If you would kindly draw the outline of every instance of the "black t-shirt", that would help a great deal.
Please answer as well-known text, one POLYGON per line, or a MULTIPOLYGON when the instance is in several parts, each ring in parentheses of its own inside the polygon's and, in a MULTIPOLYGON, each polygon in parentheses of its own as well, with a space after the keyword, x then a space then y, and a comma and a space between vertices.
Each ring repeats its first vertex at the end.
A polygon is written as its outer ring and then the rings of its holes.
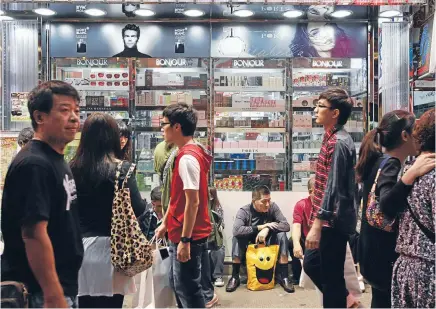
POLYGON ((267 213, 258 212, 255 210, 253 205, 252 204, 250 208, 251 214, 251 226, 256 226, 265 224, 265 222, 267 222, 268 213, 266 212, 267 213))
POLYGON ((31 270, 27 259, 24 242, 22 238, 21 227, 31 225, 41 221, 48 221, 47 231, 53 247, 57 273, 65 295, 70 296, 76 296, 78 292, 78 274, 83 258, 83 247, 80 232, 76 201, 76 186, 70 169, 63 156, 52 149, 48 144, 33 139, 19 152, 12 162, 7 172, 3 194, 1 223, 5 246, 1 261, 1 269, 2 281, 9 280, 24 282, 31 292, 40 292, 41 288, 31 270))

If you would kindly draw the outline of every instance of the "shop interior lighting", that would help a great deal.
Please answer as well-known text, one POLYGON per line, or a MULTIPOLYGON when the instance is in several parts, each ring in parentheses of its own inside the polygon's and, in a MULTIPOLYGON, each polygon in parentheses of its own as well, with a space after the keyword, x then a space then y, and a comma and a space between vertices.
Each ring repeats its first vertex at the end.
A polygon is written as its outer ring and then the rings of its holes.
POLYGON ((97 17, 106 15, 106 12, 102 10, 94 8, 88 8, 90 9, 86 9, 84 12, 88 15, 97 17))
POLYGON ((348 10, 337 10, 330 14, 331 17, 338 18, 344 18, 352 15, 353 13, 352 11, 348 10))
POLYGON ((135 15, 140 16, 147 17, 154 16, 155 14, 155 12, 149 9, 138 9, 134 11, 135 15))
POLYGON ((0 21, 6 21, 13 20, 13 18, 9 16, 4 15, 0 15, 0 21))
POLYGON ((381 17, 382 18, 378 18, 378 22, 379 24, 388 22, 392 22, 392 19, 391 18, 381 17))
POLYGON ((382 12, 378 15, 381 17, 385 17, 388 18, 397 17, 402 15, 402 13, 396 10, 387 10, 382 12))
POLYGON ((190 9, 185 11, 182 13, 186 16, 191 17, 199 17, 204 15, 205 13, 203 11, 195 9, 190 9))
POLYGON ((56 12, 55 11, 48 8, 38 8, 33 10, 36 14, 44 16, 52 16, 56 14, 56 12))
POLYGON ((284 17, 289 18, 297 18, 302 16, 303 14, 303 12, 298 10, 290 10, 283 13, 283 15, 284 17))
POLYGON ((0 10, 0 15, 4 15, 4 11, 2 10, 0 10))
POLYGON ((238 17, 243 17, 241 18, 253 16, 254 14, 254 12, 250 10, 244 9, 240 9, 242 10, 237 10, 233 11, 233 13, 232 14, 238 17))

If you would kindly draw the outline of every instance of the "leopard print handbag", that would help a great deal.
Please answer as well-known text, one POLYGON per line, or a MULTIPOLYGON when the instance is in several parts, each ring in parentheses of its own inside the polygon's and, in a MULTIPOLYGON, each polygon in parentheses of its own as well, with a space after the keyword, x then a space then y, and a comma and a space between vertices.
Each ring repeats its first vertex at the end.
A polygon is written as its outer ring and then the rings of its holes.
POLYGON ((115 180, 115 188, 112 209, 111 232, 111 261, 114 268, 118 271, 127 276, 132 277, 146 270, 152 266, 153 258, 153 254, 152 247, 141 230, 137 219, 132 208, 129 188, 126 188, 127 181, 134 171, 135 163, 131 165, 122 184, 121 189, 119 189, 119 178, 123 161, 117 165, 115 180))

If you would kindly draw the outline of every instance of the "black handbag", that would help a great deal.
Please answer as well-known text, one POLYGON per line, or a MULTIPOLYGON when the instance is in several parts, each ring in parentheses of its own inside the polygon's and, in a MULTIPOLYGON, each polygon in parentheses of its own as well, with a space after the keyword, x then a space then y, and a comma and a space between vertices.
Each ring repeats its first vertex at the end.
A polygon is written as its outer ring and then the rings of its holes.
POLYGON ((28 308, 28 291, 26 287, 23 283, 14 281, 5 281, 1 283, 1 308, 28 308))

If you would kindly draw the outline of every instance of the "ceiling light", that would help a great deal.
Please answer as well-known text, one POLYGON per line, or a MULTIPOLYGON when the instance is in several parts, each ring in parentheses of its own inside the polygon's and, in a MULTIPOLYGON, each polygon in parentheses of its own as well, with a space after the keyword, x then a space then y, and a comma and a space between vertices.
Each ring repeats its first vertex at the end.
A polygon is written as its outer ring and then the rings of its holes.
POLYGON ((189 9, 191 10, 187 10, 183 12, 184 15, 190 17, 199 17, 204 15, 204 12, 200 10, 194 9, 189 9))
POLYGON ((378 22, 379 24, 387 22, 392 22, 392 19, 391 18, 381 17, 383 18, 378 18, 378 22))
POLYGON ((401 16, 402 15, 399 11, 395 10, 387 10, 382 12, 378 15, 381 17, 385 17, 390 18, 398 16, 401 16))
POLYGON ((4 13, 4 11, 2 10, 0 10, 0 15, 3 15, 4 13))
POLYGON ((155 14, 155 12, 151 10, 147 9, 138 9, 134 11, 134 14, 138 16, 148 17, 156 15, 155 14))
POLYGON ((283 15, 284 17, 289 18, 297 18, 302 16, 303 14, 303 12, 298 10, 290 10, 283 13, 283 15))
POLYGON ((255 14, 253 13, 255 12, 250 11, 252 10, 243 9, 241 10, 237 10, 232 13, 234 15, 238 17, 249 17, 255 14))
POLYGON ((13 18, 9 16, 4 15, 0 15, 0 21, 8 21, 13 20, 13 18))
POLYGON ((353 14, 353 12, 349 10, 337 10, 330 14, 331 17, 338 18, 344 18, 349 16, 353 14))
POLYGON ((36 14, 44 16, 52 16, 56 14, 56 12, 48 8, 38 8, 33 10, 36 14))
POLYGON ((91 9, 87 9, 84 11, 87 15, 94 16, 99 17, 97 16, 102 16, 106 15, 106 12, 102 10, 94 8, 89 8, 91 9))

